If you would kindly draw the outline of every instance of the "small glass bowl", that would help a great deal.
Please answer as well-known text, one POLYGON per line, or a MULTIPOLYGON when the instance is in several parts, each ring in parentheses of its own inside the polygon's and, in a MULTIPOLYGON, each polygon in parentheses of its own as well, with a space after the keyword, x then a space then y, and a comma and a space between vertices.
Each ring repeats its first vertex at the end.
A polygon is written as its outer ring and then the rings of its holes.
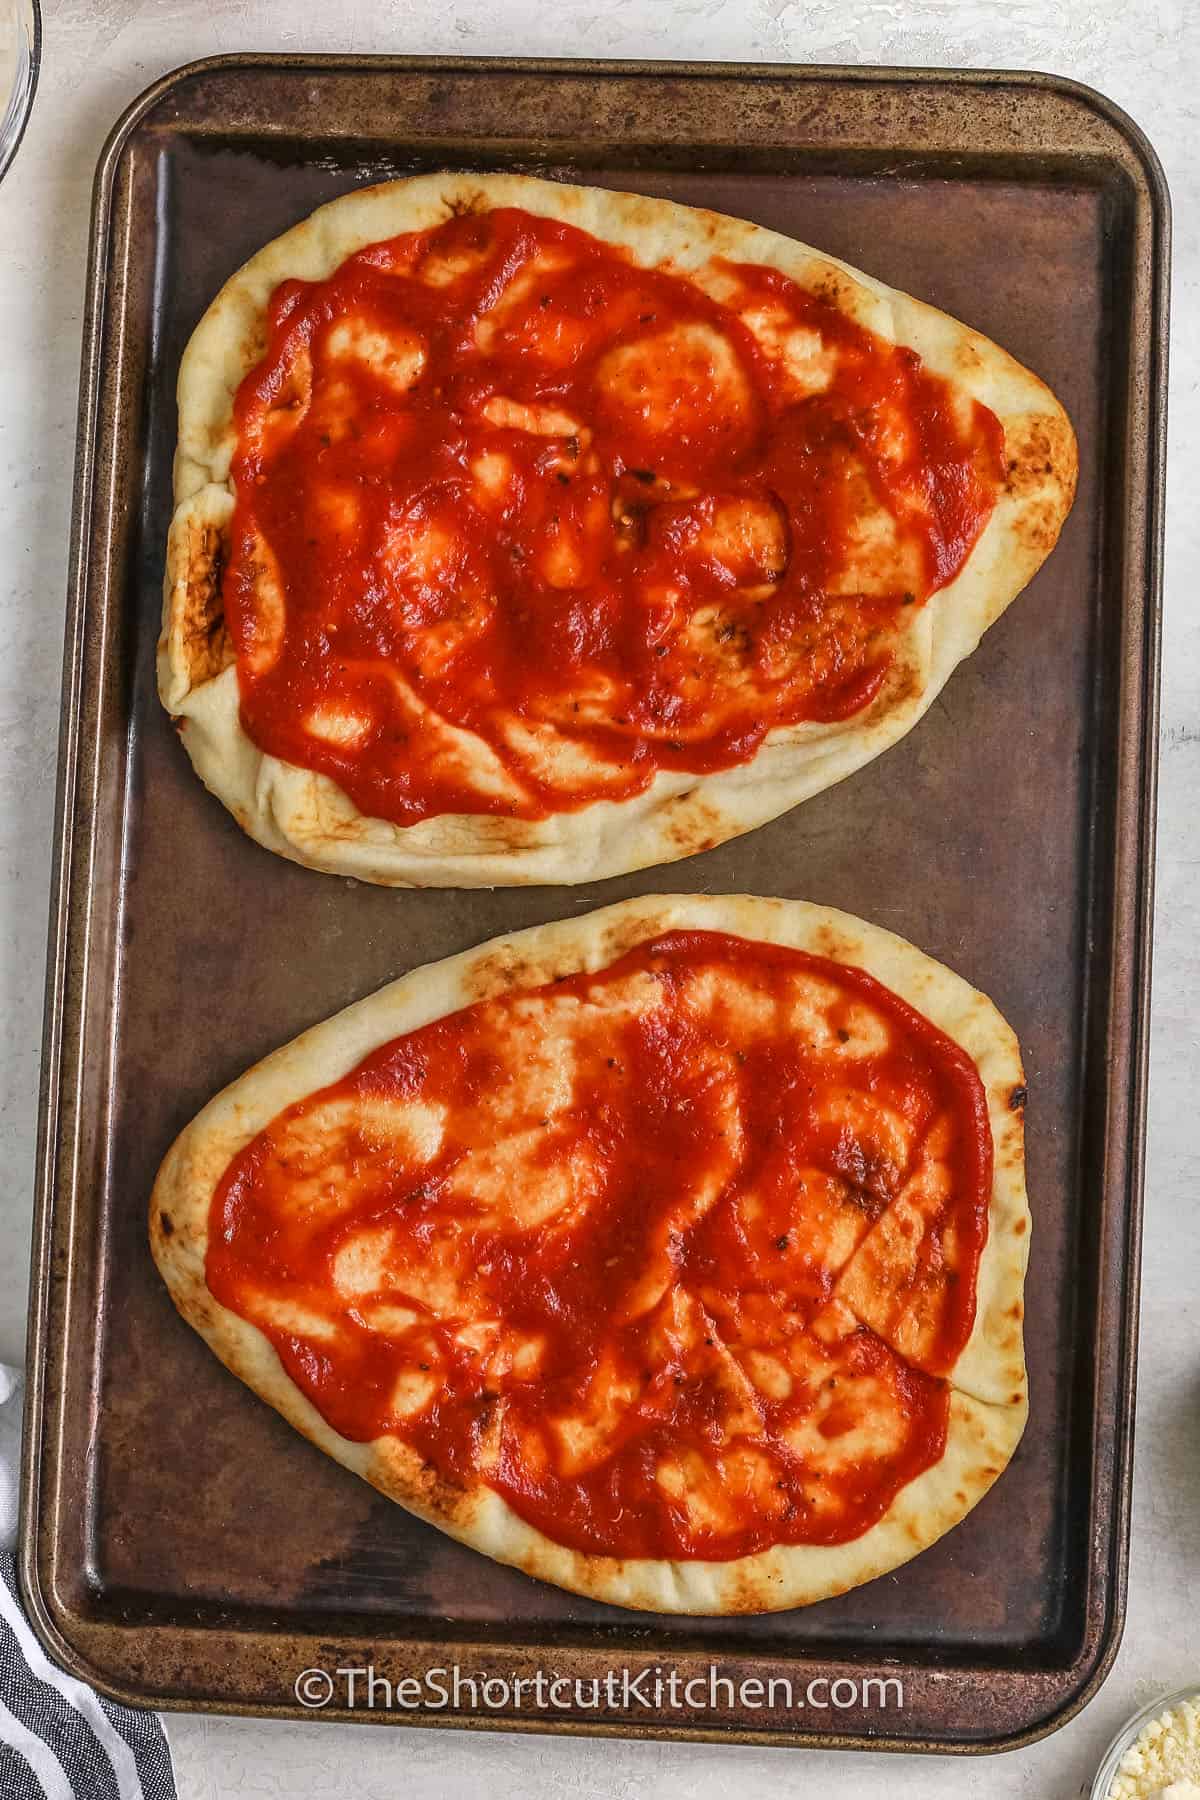
POLYGON ((38 0, 0 0, 0 116, 0 179, 4 175, 15 155, 22 138, 32 105, 37 84, 41 53, 41 18, 38 0))
MULTIPOLYGON (((1160 1696, 1127 1721, 1112 1742, 1102 1761, 1090 1792, 1091 1800, 1106 1800, 1111 1786, 1126 1752, 1149 1723, 1163 1714, 1189 1701, 1200 1707, 1200 1681, 1185 1688, 1160 1696)), ((1195 1778, 1200 1783, 1200 1771, 1195 1778)))

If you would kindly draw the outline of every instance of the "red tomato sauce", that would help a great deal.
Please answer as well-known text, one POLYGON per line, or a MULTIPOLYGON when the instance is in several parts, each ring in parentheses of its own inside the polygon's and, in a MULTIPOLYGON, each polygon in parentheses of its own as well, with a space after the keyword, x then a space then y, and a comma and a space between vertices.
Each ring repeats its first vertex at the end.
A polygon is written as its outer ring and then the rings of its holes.
POLYGON ((932 1024, 861 970, 789 949, 698 930, 661 935, 601 970, 474 1004, 379 1047, 343 1080, 283 1112, 231 1162, 212 1200, 206 1279, 215 1298, 267 1332, 289 1374, 335 1430, 358 1442, 393 1433, 415 1449, 439 1484, 482 1480, 556 1542, 603 1555, 733 1559, 773 1544, 836 1543, 856 1538, 883 1516, 899 1489, 941 1457, 947 1434, 950 1370, 970 1334, 992 1181, 992 1141, 984 1092, 972 1059, 932 1024), (838 1274, 902 1192, 921 1214, 923 1237, 897 1288, 920 1276, 921 1342, 907 1360, 838 1301, 838 1274), (416 1152, 385 1121, 414 1107, 436 1109, 442 1128, 416 1152), (913 1176, 934 1133, 946 1182, 920 1197, 913 1176), (571 1033, 567 1090, 544 1058, 557 1030, 571 1033), (369 1241, 382 1247, 366 1276, 345 1255, 369 1241))
POLYGON ((407 824, 448 812, 535 818, 644 791, 659 770, 707 773, 749 760, 772 728, 852 717, 880 692, 907 619, 959 572, 989 518, 1003 473, 1003 430, 992 411, 959 397, 910 350, 889 345, 820 296, 766 266, 718 264, 729 290, 722 299, 566 224, 504 208, 367 247, 321 282, 284 281, 270 300, 266 352, 236 393, 235 511, 223 590, 246 732, 262 750, 332 778, 365 814, 407 824), (771 318, 772 341, 811 353, 821 370, 805 383, 745 323, 748 312, 771 318), (446 756, 431 719, 484 745, 493 778, 481 781, 464 756, 446 756), (887 554, 864 576, 863 507, 884 521, 887 554), (353 713, 350 733, 320 735, 311 722, 333 700, 353 713))

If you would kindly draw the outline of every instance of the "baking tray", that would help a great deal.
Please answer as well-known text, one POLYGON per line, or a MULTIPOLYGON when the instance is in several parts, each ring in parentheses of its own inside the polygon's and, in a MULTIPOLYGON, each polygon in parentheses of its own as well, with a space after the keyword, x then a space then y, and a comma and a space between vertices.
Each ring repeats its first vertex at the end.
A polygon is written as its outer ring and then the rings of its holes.
POLYGON ((795 1681, 901 1680, 904 1705, 818 1686, 801 1707, 712 1681, 691 1707, 575 1704, 460 1687, 460 1705, 414 1711, 352 1699, 341 1676, 323 1716, 754 1741, 979 1750, 1026 1741, 1060 1723, 1096 1689, 1115 1653, 1125 1607, 1149 976, 1169 206, 1155 157, 1133 124, 1096 94, 1048 76, 804 68, 237 57, 194 64, 151 87, 116 126, 98 168, 85 336, 43 1080, 22 1551, 26 1600, 51 1653, 109 1694, 157 1706, 300 1715, 293 1684, 305 1668, 373 1667, 388 1680, 456 1664, 464 1675, 603 1675, 610 1668, 795 1681), (513 168, 637 189, 744 215, 821 246, 979 326, 1044 376, 1067 404, 1083 446, 1079 496, 1056 553, 911 735, 852 779, 742 840, 676 866, 576 889, 395 893, 290 867, 250 843, 192 774, 153 693, 180 350, 219 284, 255 248, 329 198, 367 180, 438 166, 513 168), (412 1519, 322 1457, 226 1373, 175 1315, 145 1247, 145 1201, 171 1138, 213 1092, 274 1046, 406 969, 511 929, 654 889, 754 891, 833 903, 898 931, 990 993, 1019 1030, 1029 1074, 1029 1180, 1035 1224, 1027 1297, 1032 1420, 1010 1471, 961 1525, 908 1567, 821 1606, 751 1620, 639 1616, 578 1599, 486 1560, 412 1519))

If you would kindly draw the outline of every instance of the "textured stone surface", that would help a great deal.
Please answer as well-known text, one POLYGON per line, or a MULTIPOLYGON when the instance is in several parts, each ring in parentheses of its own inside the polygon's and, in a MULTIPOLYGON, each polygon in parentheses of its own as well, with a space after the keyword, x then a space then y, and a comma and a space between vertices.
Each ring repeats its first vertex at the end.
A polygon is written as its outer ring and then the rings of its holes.
POLYGON ((1128 1632, 1113 1676, 1092 1706, 1061 1733, 1025 1752, 966 1763, 780 1753, 421 1731, 381 1732, 189 1718, 169 1722, 185 1800, 239 1795, 280 1800, 489 1795, 718 1795, 734 1781, 745 1800, 791 1788, 890 1800, 958 1794, 1073 1800, 1119 1721, 1156 1692, 1200 1677, 1200 1628, 1194 1598, 1200 1573, 1200 1306, 1196 1298, 1200 1221, 1195 1202, 1197 1088, 1200 1080, 1200 914, 1194 796, 1200 781, 1200 611, 1192 598, 1200 528, 1189 485, 1200 473, 1200 352, 1194 320, 1200 269, 1200 172, 1193 150, 1200 119, 1200 13, 1185 0, 1073 0, 1053 8, 1025 0, 694 0, 389 0, 345 0, 321 9, 269 0, 49 0, 42 88, 25 146, 0 192, 0 880, 0 1152, 7 1175, 0 1210, 0 1358, 19 1356, 23 1333, 44 950, 80 321, 92 167, 109 124, 138 89, 177 63, 209 52, 262 49, 671 57, 1026 67, 1060 71, 1108 92, 1148 130, 1166 166, 1175 202, 1176 254, 1155 1009, 1136 1496, 1128 1632))

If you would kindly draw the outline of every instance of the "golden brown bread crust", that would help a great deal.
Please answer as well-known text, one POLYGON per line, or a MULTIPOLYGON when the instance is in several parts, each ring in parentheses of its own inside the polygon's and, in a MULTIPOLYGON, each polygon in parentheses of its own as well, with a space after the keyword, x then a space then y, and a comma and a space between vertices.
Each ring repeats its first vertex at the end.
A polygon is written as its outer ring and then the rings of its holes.
POLYGON ((991 1002, 946 969, 888 932, 827 908, 751 897, 648 897, 495 940, 463 955, 414 971, 279 1050, 218 1096, 180 1136, 162 1165, 151 1200, 150 1231, 153 1254, 179 1310, 227 1365, 312 1442, 410 1511, 484 1553, 566 1588, 627 1607, 687 1613, 753 1612, 803 1605, 838 1593, 897 1566, 936 1540, 978 1502, 1009 1461, 1024 1427, 1028 1407, 1021 1318, 1030 1222, 1024 1183, 1023 1129, 1024 1081, 1016 1038, 991 1002), (287 1376, 267 1336, 217 1302, 205 1282, 210 1199, 231 1159, 285 1107, 344 1076, 378 1045, 469 1003, 603 966, 665 930, 710 929, 800 948, 868 970, 969 1052, 984 1083, 995 1151, 988 1240, 979 1270, 975 1327, 953 1370, 950 1432, 943 1459, 900 1491, 887 1515, 855 1541, 835 1546, 783 1545, 728 1562, 623 1559, 583 1554, 556 1543, 518 1517, 497 1493, 478 1480, 458 1487, 441 1478, 398 1436, 357 1444, 338 1435, 287 1376))
POLYGON ((484 886, 587 881, 691 855, 757 826, 847 776, 914 726, 953 671, 1050 553, 1073 500, 1078 460, 1070 422, 1046 386, 995 345, 944 315, 794 241, 745 222, 661 200, 506 175, 439 174, 359 190, 329 204, 257 254, 227 283, 199 325, 185 353, 179 379, 180 426, 159 665, 160 694, 201 777, 261 844, 308 866, 389 885, 484 886), (839 724, 808 723, 772 732, 751 762, 713 775, 660 774, 644 794, 534 821, 484 815, 444 815, 405 827, 364 816, 331 780, 258 751, 239 723, 237 677, 221 627, 219 548, 232 510, 233 394, 265 349, 264 312, 269 293, 287 275, 319 280, 366 243, 440 223, 453 212, 506 205, 561 219, 626 246, 637 262, 667 265, 704 283, 719 257, 776 266, 886 339, 914 347, 927 366, 997 412, 1007 435, 1008 478, 992 518, 959 576, 917 611, 884 688, 861 714, 839 724))

